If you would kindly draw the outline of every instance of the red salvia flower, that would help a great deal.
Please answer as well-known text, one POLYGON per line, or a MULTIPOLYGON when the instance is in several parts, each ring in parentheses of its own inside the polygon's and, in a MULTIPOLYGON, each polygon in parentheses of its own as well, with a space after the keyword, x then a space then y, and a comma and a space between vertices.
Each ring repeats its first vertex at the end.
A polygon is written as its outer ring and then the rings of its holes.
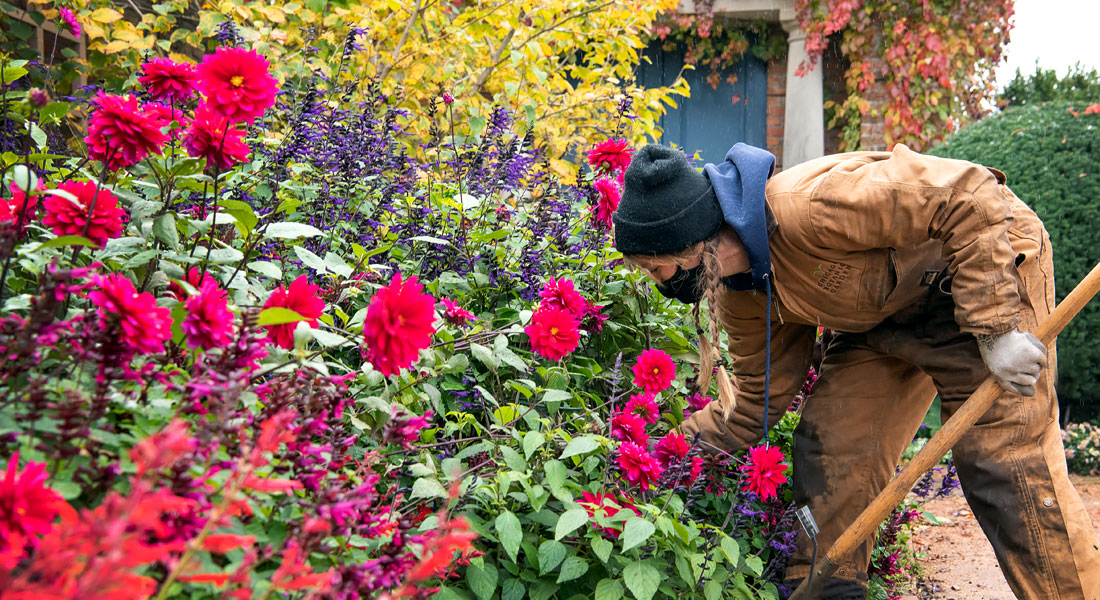
POLYGON ((185 307, 188 312, 180 326, 186 336, 188 346, 193 349, 198 348, 210 349, 223 346, 230 342, 234 327, 234 314, 228 309, 227 293, 211 280, 207 280, 196 294, 186 300, 185 307))
POLYGON ((88 292, 88 297, 92 304, 100 308, 98 313, 104 327, 108 327, 117 321, 123 343, 136 353, 155 353, 164 351, 163 343, 172 337, 171 325, 173 321, 168 308, 157 306, 155 297, 147 292, 137 293, 131 281, 121 274, 113 273, 106 275, 92 275, 91 280, 96 287, 88 292))
POLYGON ((46 471, 44 463, 28 463, 20 472, 19 467, 19 455, 17 451, 9 459, 3 476, 0 480, 0 569, 12 569, 22 557, 27 546, 36 547, 39 542, 39 537, 48 533, 64 502, 60 495, 45 485, 49 475, 46 471))
POLYGON ((613 415, 611 419, 611 428, 610 433, 612 438, 625 442, 633 442, 643 446, 648 443, 648 435, 646 432, 646 422, 642 417, 623 410, 620 410, 613 415))
POLYGON ((256 540, 255 536, 232 534, 209 534, 202 541, 203 549, 215 553, 223 554, 230 551, 242 548, 248 548, 252 546, 256 540))
POLYGON ((439 526, 439 533, 431 537, 424 545, 421 560, 409 572, 407 577, 408 583, 415 583, 439 574, 454 562, 456 550, 461 555, 465 555, 474 549, 472 545, 477 536, 464 518, 459 517, 452 519, 443 519, 439 526))
POLYGON ((105 163, 108 169, 112 171, 138 163, 151 153, 160 155, 168 136, 160 130, 168 123, 154 113, 142 111, 134 95, 119 96, 100 93, 93 102, 96 108, 89 119, 88 135, 83 139, 87 143, 89 158, 105 163))
POLYGON ((150 97, 156 100, 169 103, 175 103, 187 101, 195 96, 198 79, 198 74, 194 65, 183 63, 178 63, 168 58, 157 57, 142 65, 143 75, 137 80, 146 88, 150 97))
POLYGON ((135 464, 138 478, 148 472, 156 472, 166 467, 173 466, 180 458, 196 449, 196 440, 190 435, 188 423, 175 418, 170 424, 160 431, 143 439, 130 449, 129 456, 135 464))
POLYGON ((588 152, 588 161, 592 168, 598 170, 603 170, 614 173, 625 169, 630 165, 632 151, 628 148, 626 139, 617 140, 612 138, 604 141, 588 152))
POLYGON ((414 276, 403 282, 400 274, 396 272, 389 286, 379 289, 371 300, 364 323, 364 343, 361 354, 380 372, 386 376, 396 375, 402 369, 409 367, 418 359, 420 350, 429 347, 434 330, 435 300, 431 295, 423 293, 423 287, 414 276))
POLYGON ((384 426, 382 438, 384 442, 397 444, 406 449, 410 449, 411 445, 419 440, 421 430, 429 426, 433 413, 430 409, 424 415, 417 417, 394 406, 391 418, 384 426))
POLYGON ((646 393, 632 395, 624 407, 624 412, 634 414, 644 419, 647 424, 654 424, 659 420, 660 412, 652 394, 646 393))
POLYGON ((654 349, 649 349, 642 352, 633 368, 634 377, 633 384, 652 394, 662 391, 670 386, 675 377, 675 365, 669 355, 662 350, 654 349))
POLYGON ((246 132, 230 121, 213 110, 208 103, 203 103, 196 109, 194 117, 184 135, 183 144, 190 156, 205 159, 208 165, 224 170, 246 160, 251 149, 243 140, 246 132))
POLYGON ((644 447, 632 442, 623 442, 619 447, 617 462, 627 482, 647 491, 661 476, 662 468, 658 461, 644 447))
POLYGON ((595 181, 594 186, 598 193, 598 198, 597 203, 593 208, 594 219, 598 222, 609 228, 612 228, 612 214, 617 210, 621 197, 621 192, 619 186, 614 180, 607 178, 600 178, 595 181))
POLYGON ((529 337, 533 351, 550 360, 559 360, 578 346, 580 337, 578 320, 567 310, 556 308, 543 308, 534 313, 525 331, 529 337))
POLYGON ((787 478, 784 474, 788 466, 782 463, 785 457, 784 453, 778 447, 770 447, 759 446, 748 449, 748 462, 740 468, 747 473, 747 482, 742 489, 756 493, 762 501, 776 496, 778 487, 787 482, 787 478))
POLYGON ((453 301, 448 298, 442 298, 441 301, 444 306, 444 311, 443 316, 444 320, 453 325, 461 327, 467 325, 469 322, 478 320, 475 316, 467 310, 456 305, 453 301))
MULTIPOLYGON (((324 311, 325 303, 318 295, 319 287, 309 283, 306 275, 302 275, 297 278, 287 287, 280 286, 275 289, 264 304, 264 308, 277 307, 285 308, 293 311, 304 317, 307 324, 314 329, 318 326, 318 318, 324 311)), ((294 333, 297 323, 287 323, 278 325, 266 326, 270 339, 274 344, 286 349, 292 349, 294 345, 294 333)))
POLYGON ((199 88, 214 111, 233 122, 246 121, 252 123, 274 104, 278 86, 277 80, 268 73, 269 63, 260 55, 253 51, 235 47, 220 47, 214 54, 206 55, 198 66, 199 88))
POLYGON ((43 200, 44 216, 42 221, 45 226, 50 227, 55 235, 81 235, 88 238, 102 248, 108 240, 119 237, 123 230, 123 224, 128 220, 125 211, 118 206, 118 200, 111 191, 100 186, 97 194, 97 184, 93 182, 67 181, 56 188, 77 198, 75 203, 67 198, 52 194, 46 195, 43 200), (89 207, 92 211, 89 219, 89 207), (95 200, 92 208, 93 196, 95 200))

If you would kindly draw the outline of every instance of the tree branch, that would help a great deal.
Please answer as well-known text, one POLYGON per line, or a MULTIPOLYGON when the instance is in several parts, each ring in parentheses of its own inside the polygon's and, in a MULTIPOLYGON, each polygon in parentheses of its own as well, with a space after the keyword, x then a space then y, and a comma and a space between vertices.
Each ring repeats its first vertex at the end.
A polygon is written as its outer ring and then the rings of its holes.
POLYGON ((385 79, 394 65, 396 64, 397 58, 408 39, 414 25, 421 13, 422 7, 422 0, 416 0, 416 4, 411 12, 400 39, 391 54, 391 60, 379 71, 378 80, 381 81, 385 79))

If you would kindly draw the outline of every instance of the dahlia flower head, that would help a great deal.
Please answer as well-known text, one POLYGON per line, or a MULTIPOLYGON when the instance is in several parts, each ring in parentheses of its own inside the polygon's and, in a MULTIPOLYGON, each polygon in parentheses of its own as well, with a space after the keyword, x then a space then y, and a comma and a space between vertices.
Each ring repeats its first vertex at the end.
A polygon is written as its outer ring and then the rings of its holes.
POLYGON ((224 170, 228 169, 246 160, 251 149, 243 140, 246 132, 217 112, 207 103, 202 103, 197 108, 183 139, 183 144, 189 156, 206 159, 208 165, 224 170))
POLYGON ((234 122, 247 122, 251 124, 274 104, 279 82, 268 72, 269 62, 255 51, 237 47, 219 47, 215 53, 206 55, 198 66, 199 90, 205 97, 206 101, 215 112, 234 122))
POLYGON ((169 309, 157 306, 155 297, 147 292, 137 293, 133 283, 122 274, 112 273, 106 275, 94 274, 90 277, 95 287, 88 292, 88 297, 91 303, 98 308, 101 325, 106 328, 111 327, 117 324, 121 341, 134 353, 156 353, 164 351, 164 342, 170 340, 172 336, 171 328, 173 321, 169 309))
POLYGON ((624 410, 620 410, 613 414, 611 420, 610 434, 612 438, 624 442, 633 442, 641 446, 647 445, 648 441, 648 435, 646 431, 646 421, 641 417, 624 410))
POLYGON ((157 57, 142 65, 143 74, 137 79, 146 89, 150 98, 160 102, 165 102, 170 104, 185 102, 195 97, 198 81, 198 72, 194 65, 176 62, 168 58, 162 57, 157 57))
MULTIPOLYGON (((27 195, 14 181, 9 186, 11 198, 0 198, 0 221, 19 225, 20 229, 16 235, 22 235, 27 225, 36 217, 38 200, 38 194, 27 195)), ((45 188, 40 179, 36 187, 37 191, 45 188)))
MULTIPOLYGON (((275 289, 264 304, 264 308, 279 307, 294 311, 305 318, 304 322, 312 328, 318 328, 318 319, 324 311, 325 303, 318 295, 319 287, 309 283, 306 275, 302 275, 297 278, 287 287, 280 286, 275 289)), ((270 341, 274 344, 288 350, 294 348, 294 333, 298 322, 266 326, 270 341)))
POLYGON ((559 308, 547 307, 536 310, 525 330, 534 352, 550 360, 559 360, 577 348, 580 338, 579 328, 580 323, 570 311, 559 308))
POLYGON ((616 211, 621 200, 621 192, 620 185, 614 180, 607 178, 600 178, 595 181, 594 186, 598 194, 597 204, 592 208, 593 216, 597 222, 608 228, 612 228, 612 215, 616 211))
POLYGON ((55 235, 81 235, 91 240, 100 248, 104 247, 108 240, 119 237, 128 218, 124 210, 118 206, 118 200, 111 191, 90 181, 66 181, 56 188, 71 195, 76 198, 76 202, 60 195, 50 194, 45 195, 42 203, 44 210, 43 225, 50 227, 55 235), (92 207, 93 196, 95 201, 92 207))
POLYGON ((761 500, 767 500, 777 496, 778 487, 786 483, 787 478, 784 473, 788 466, 782 463, 785 457, 784 453, 778 447, 764 446, 758 446, 749 449, 747 462, 741 468, 746 474, 746 483, 741 489, 756 493, 761 500))
POLYGON ((648 425, 656 424, 660 415, 660 411, 652 393, 633 394, 624 406, 624 412, 634 414, 643 419, 648 425))
POLYGON ((206 280, 197 293, 189 297, 184 303, 187 314, 180 326, 186 337, 188 346, 193 349, 201 348, 206 349, 222 347, 229 343, 234 329, 234 315, 229 309, 226 291, 220 288, 214 280, 206 280))
POLYGON ((658 349, 648 349, 642 352, 633 368, 634 377, 633 384, 652 394, 655 394, 668 388, 671 384, 675 377, 675 364, 667 353, 658 349))
POLYGON ((460 327, 465 326, 478 319, 467 310, 458 306, 455 302, 446 297, 441 299, 444 308, 443 317, 445 321, 452 325, 460 327))
POLYGON ((589 165, 597 171, 613 173, 624 171, 630 164, 632 152, 628 147, 626 138, 618 139, 609 138, 587 153, 589 165))
POLYGON ((121 96, 106 94, 101 91, 93 102, 96 107, 89 118, 88 135, 84 138, 90 158, 104 163, 110 172, 135 165, 150 154, 162 155, 162 147, 169 139, 161 130, 169 123, 154 112, 144 112, 134 95, 121 96))
POLYGON ((13 569, 24 555, 26 546, 37 547, 40 537, 51 530, 56 516, 65 506, 65 502, 58 493, 45 485, 49 476, 43 463, 28 463, 23 469, 19 470, 19 453, 15 452, 9 459, 5 471, 0 479, 0 569, 13 569))
POLYGON ((638 516, 642 516, 640 511, 634 504, 623 498, 616 498, 613 494, 582 492, 577 504, 584 508, 592 521, 591 526, 602 533, 606 537, 610 539, 618 539, 622 532, 622 522, 618 522, 606 527, 598 526, 598 519, 608 519, 614 517, 624 510, 629 510, 638 516))
POLYGON ((414 276, 404 281, 400 273, 395 273, 389 286, 379 289, 372 297, 364 323, 362 355, 377 370, 386 376, 398 374, 402 369, 410 367, 419 357, 419 351, 428 348, 435 330, 435 300, 431 295, 423 293, 423 287, 414 276))
POLYGON ((630 485, 637 486, 644 490, 648 490, 660 477, 663 470, 658 460, 643 447, 633 442, 623 442, 619 447, 619 451, 616 460, 623 476, 630 485))

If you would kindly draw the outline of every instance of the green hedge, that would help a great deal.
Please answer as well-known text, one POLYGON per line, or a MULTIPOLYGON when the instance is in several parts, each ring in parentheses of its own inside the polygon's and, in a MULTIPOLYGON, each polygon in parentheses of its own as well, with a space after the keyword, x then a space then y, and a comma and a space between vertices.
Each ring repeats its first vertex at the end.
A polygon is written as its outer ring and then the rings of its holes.
MULTIPOLYGON (((929 152, 934 155, 968 160, 1003 170, 1008 176, 1008 184, 1044 221, 1053 241, 1057 297, 1060 302, 1100 259, 1100 114, 1085 114, 1086 104, 1049 103, 1044 105, 1012 108, 966 127, 929 152)), ((1100 299, 1092 301, 1059 336, 1059 373, 1057 387, 1063 406, 1070 409, 1075 421, 1090 418, 1100 412, 1100 303, 1100 299)))

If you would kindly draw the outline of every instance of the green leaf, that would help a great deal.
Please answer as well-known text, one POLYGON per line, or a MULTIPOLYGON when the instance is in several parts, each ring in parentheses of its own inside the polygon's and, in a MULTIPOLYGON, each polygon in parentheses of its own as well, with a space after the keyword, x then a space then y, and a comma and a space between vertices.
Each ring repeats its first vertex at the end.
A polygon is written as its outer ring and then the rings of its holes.
POLYGON ((321 257, 309 250, 301 246, 294 246, 293 250, 296 256, 307 266, 315 270, 317 273, 322 274, 329 270, 321 257))
POLYGON ((325 235, 321 230, 308 224, 292 222, 278 222, 267 225, 264 231, 264 236, 270 238, 282 238, 289 239, 303 237, 313 237, 325 235))
POLYGON ((589 565, 584 559, 577 556, 573 556, 565 559, 561 567, 559 576, 556 581, 558 584, 576 579, 584 575, 588 571, 589 565))
POLYGON ((408 237, 409 241, 422 241, 438 245, 444 245, 449 246, 453 245, 448 241, 440 238, 429 236, 423 235, 421 236, 416 236, 409 238, 408 237))
POLYGON ((724 584, 714 579, 710 579, 706 584, 704 588, 704 596, 706 600, 719 600, 722 596, 724 584))
POLYGON ((179 243, 178 231, 176 227, 176 220, 173 214, 168 213, 160 216, 154 220, 152 230, 156 239, 172 250, 177 250, 179 243))
POLYGON ((626 566, 623 572, 623 578, 627 587, 638 600, 651 600, 660 585, 661 576, 658 570, 647 561, 636 561, 626 566))
POLYGON ((343 277, 349 277, 352 275, 353 271, 352 267, 346 263, 342 257, 333 252, 327 252, 324 258, 324 262, 328 270, 343 277))
POLYGON ((39 112, 39 122, 49 124, 59 122, 68 113, 70 105, 66 102, 50 102, 41 108, 39 112))
POLYGON ((512 448, 507 446, 501 446, 500 449, 502 455, 506 466, 511 470, 523 473, 527 471, 527 465, 522 456, 512 448))
POLYGON ((50 248, 76 246, 97 247, 96 243, 86 237, 75 235, 65 235, 47 241, 36 247, 34 251, 50 248))
POLYGON ((502 585, 501 600, 521 600, 526 592, 525 586, 523 584, 519 579, 506 579, 502 585))
POLYGON ((740 547, 736 540, 725 535, 721 540, 720 547, 722 553, 727 559, 729 561, 732 568, 736 568, 740 557, 740 547))
POLYGON ((588 513, 582 508, 574 508, 562 514, 559 518, 555 528, 555 540, 560 540, 588 522, 588 513))
POLYGON ((591 547, 596 556, 606 563, 608 560, 613 550, 613 543, 610 541, 602 537, 597 537, 591 539, 591 547))
POLYGON ((47 139, 47 135, 35 122, 28 122, 28 126, 31 139, 35 142, 37 148, 42 149, 46 149, 47 139))
POLYGON ((572 393, 566 390, 548 389, 544 394, 542 401, 545 402, 558 402, 568 400, 572 398, 572 393))
POLYGON ((759 577, 762 574, 764 565, 762 560, 759 556, 754 555, 745 557, 745 566, 755 577, 759 577))
POLYGON ((567 470, 563 463, 555 460, 547 462, 544 466, 546 474, 546 484, 552 489, 562 487, 566 480, 568 475, 567 470))
POLYGON ((278 325, 307 320, 305 317, 294 311, 281 307, 271 307, 261 311, 257 318, 257 325, 262 326, 267 326, 278 325))
POLYGON ((0 84, 6 85, 11 83, 26 75, 29 71, 27 69, 20 67, 5 67, 0 72, 0 84))
POLYGON ((529 461, 532 454, 545 443, 545 439, 543 435, 536 431, 529 431, 524 435, 522 443, 525 456, 529 461))
POLYGON ((622 584, 617 580, 604 578, 596 586, 594 600, 620 600, 624 595, 622 584))
POLYGON ((256 261, 248 263, 247 267, 251 270, 275 280, 280 280, 282 277, 282 272, 279 266, 273 262, 263 261, 256 261))
POLYGON ((69 481, 56 481, 48 486, 59 494, 63 499, 71 501, 79 497, 81 493, 81 486, 75 482, 69 481))
POLYGON ((519 520, 513 513, 506 511, 498 516, 495 521, 495 529, 499 540, 505 551, 514 563, 517 560, 518 552, 523 536, 519 520))
POLYGON ((233 216, 239 225, 238 229, 242 235, 246 236, 255 228, 259 221, 250 205, 244 202, 236 200, 223 199, 218 202, 219 206, 223 208, 225 213, 233 216))
POLYGON ((499 575, 496 567, 489 563, 485 563, 480 567, 472 564, 467 568, 466 577, 470 584, 470 588, 480 600, 489 600, 493 595, 496 589, 499 575))
POLYGON ((411 499, 422 498, 436 498, 434 497, 444 498, 448 495, 446 489, 436 480, 431 478, 423 477, 416 480, 412 486, 411 499))
POLYGON ((536 581, 531 586, 529 596, 530 600, 549 600, 558 590, 560 586, 557 584, 546 581, 536 581))
POLYGON ((623 530, 622 539, 623 544, 622 551, 625 552, 639 546, 649 539, 655 531, 654 524, 642 518, 636 516, 632 516, 627 520, 623 530))
POLYGON ((540 569, 540 576, 550 572, 561 564, 566 555, 567 550, 564 544, 555 540, 546 540, 539 545, 538 552, 538 561, 540 569))
POLYGON ((577 455, 588 453, 600 447, 599 438, 593 435, 585 435, 580 437, 575 438, 568 443, 560 457, 562 459, 568 458, 577 455))
POLYGON ((470 346, 471 352, 475 358, 484 364, 490 369, 495 372, 499 365, 499 360, 488 347, 475 343, 471 342, 470 346))
POLYGON ((342 335, 333 332, 327 331, 317 328, 310 328, 309 332, 314 339, 320 344, 325 347, 334 347, 342 345, 349 341, 342 335))
POLYGON ((219 248, 210 252, 210 262, 217 264, 229 264, 238 262, 244 258, 244 255, 238 250, 234 248, 219 248))

